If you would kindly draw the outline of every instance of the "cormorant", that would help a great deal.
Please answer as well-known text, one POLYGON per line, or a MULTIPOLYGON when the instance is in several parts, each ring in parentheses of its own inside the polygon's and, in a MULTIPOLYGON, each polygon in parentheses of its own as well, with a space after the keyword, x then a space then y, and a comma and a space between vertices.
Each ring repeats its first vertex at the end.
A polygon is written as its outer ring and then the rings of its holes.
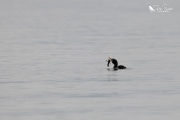
POLYGON ((116 59, 108 57, 110 58, 107 60, 106 61, 108 62, 107 65, 109 68, 109 64, 111 61, 114 65, 113 69, 115 70, 122 69, 126 69, 126 67, 122 65, 119 65, 118 67, 118 63, 116 59))

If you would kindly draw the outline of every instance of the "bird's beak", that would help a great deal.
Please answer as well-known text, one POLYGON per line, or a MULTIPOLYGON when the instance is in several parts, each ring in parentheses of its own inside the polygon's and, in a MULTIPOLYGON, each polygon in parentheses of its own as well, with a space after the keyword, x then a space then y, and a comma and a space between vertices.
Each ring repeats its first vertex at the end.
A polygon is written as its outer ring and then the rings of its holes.
POLYGON ((110 56, 108 60, 105 61, 109 62, 107 64, 108 68, 111 61, 111 59, 110 56))

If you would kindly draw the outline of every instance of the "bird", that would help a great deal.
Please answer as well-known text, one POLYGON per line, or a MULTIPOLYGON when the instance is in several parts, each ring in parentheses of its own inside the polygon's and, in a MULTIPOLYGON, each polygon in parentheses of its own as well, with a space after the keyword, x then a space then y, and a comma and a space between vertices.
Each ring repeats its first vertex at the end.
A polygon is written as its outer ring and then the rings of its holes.
POLYGON ((156 12, 155 11, 153 7, 149 6, 149 10, 152 12, 156 12))
POLYGON ((106 59, 107 63, 108 61, 107 65, 109 68, 109 64, 112 62, 114 65, 113 69, 115 70, 122 69, 126 69, 126 67, 122 65, 119 65, 118 67, 118 61, 116 59, 112 58, 109 57, 107 61, 106 59))

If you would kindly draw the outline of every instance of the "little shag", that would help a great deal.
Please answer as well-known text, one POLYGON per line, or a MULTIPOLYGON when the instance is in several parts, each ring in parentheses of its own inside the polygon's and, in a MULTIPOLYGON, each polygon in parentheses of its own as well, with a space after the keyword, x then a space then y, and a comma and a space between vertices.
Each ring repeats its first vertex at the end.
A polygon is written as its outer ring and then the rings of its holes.
POLYGON ((118 67, 118 63, 116 59, 108 57, 110 58, 106 61, 108 62, 107 65, 109 68, 109 64, 112 62, 114 65, 113 69, 115 70, 122 69, 126 69, 126 67, 122 65, 119 65, 118 67))

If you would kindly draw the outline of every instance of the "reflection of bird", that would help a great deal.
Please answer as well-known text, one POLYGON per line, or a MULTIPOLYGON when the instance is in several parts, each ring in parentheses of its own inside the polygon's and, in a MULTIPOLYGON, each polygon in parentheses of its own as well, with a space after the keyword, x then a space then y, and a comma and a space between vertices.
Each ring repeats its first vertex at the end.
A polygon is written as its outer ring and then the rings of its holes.
POLYGON ((153 7, 149 6, 149 10, 152 12, 156 12, 155 11, 153 7))
POLYGON ((115 70, 122 69, 126 69, 126 67, 122 65, 119 65, 118 67, 118 63, 116 59, 108 57, 110 58, 106 61, 108 62, 107 66, 109 67, 109 63, 112 62, 114 65, 113 69, 115 70))

